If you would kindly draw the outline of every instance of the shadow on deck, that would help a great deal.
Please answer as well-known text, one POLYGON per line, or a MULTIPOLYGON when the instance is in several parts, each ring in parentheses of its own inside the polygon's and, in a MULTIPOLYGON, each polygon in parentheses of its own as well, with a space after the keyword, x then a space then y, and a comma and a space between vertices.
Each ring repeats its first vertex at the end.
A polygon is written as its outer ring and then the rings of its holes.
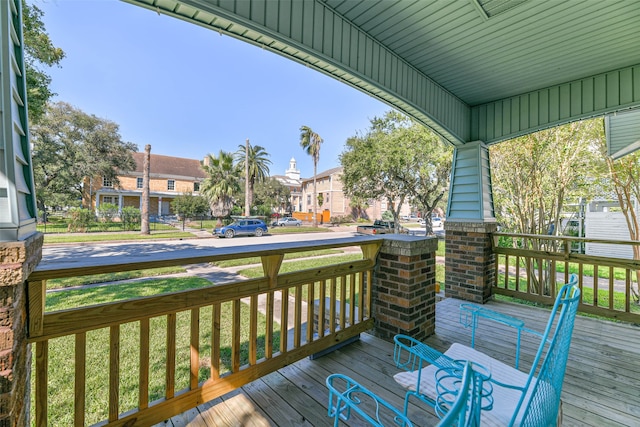
MULTIPOLYGON (((359 341, 315 360, 304 359, 257 380, 235 391, 157 425, 160 426, 323 426, 333 424, 327 414, 328 392, 324 380, 330 373, 342 373, 348 375, 399 408, 403 407, 404 391, 391 377, 398 371, 393 364, 393 344, 363 333, 359 341)), ((640 327, 577 316, 562 395, 563 405, 563 426, 626 426, 637 425, 640 414, 637 398, 640 394, 640 327)), ((470 345, 470 331, 459 324, 459 300, 445 299, 437 304, 436 319, 436 333, 425 342, 443 351, 454 341, 470 345)), ((481 319, 476 339, 476 348, 513 366, 515 334, 509 328, 496 324, 483 328, 481 319)), ((522 318, 531 329, 542 330, 548 317, 548 310, 509 303, 491 302, 487 305, 495 310, 522 318)), ((438 420, 429 409, 421 405, 411 405, 409 415, 415 424, 421 426, 435 425, 438 420)), ((529 369, 538 345, 534 337, 524 334, 522 343, 521 370, 529 369)), ((350 421, 340 425, 359 426, 365 423, 353 415, 350 421)))

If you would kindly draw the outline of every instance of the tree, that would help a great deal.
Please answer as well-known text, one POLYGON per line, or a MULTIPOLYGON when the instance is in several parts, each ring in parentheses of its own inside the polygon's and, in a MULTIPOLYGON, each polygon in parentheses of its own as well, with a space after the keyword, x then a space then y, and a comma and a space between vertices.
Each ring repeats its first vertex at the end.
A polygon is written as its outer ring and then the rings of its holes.
POLYGON ((410 200, 419 200, 430 213, 446 191, 451 161, 451 149, 447 147, 430 131, 420 124, 397 112, 391 111, 385 114, 383 118, 374 118, 367 133, 349 138, 346 143, 346 148, 339 157, 344 170, 342 177, 343 187, 349 197, 361 200, 376 199, 387 199, 398 232, 399 226, 399 213, 403 203, 410 200))
POLYGON ((200 191, 208 200, 213 215, 217 217, 224 217, 229 215, 233 208, 234 200, 234 196, 240 192, 240 178, 241 172, 234 162, 233 154, 220 150, 217 157, 211 154, 208 155, 207 160, 203 166, 203 169, 208 175, 202 183, 200 191))
MULTIPOLYGON (((506 141, 491 147, 490 155, 494 201, 497 220, 502 224, 505 230, 525 234, 554 234, 558 233, 565 201, 576 200, 581 196, 586 196, 593 178, 598 155, 597 147, 602 135, 601 120, 580 121, 506 141)), ((539 270, 536 265, 530 263, 525 266, 534 286, 547 286, 549 271, 547 266, 539 270), (543 271, 542 277, 538 277, 537 271, 543 271)), ((551 240, 540 244, 538 239, 533 240, 531 249, 538 250, 555 249, 556 242, 551 240)))
POLYGON ((366 211, 369 207, 367 200, 360 197, 355 196, 350 199, 350 206, 354 214, 355 220, 362 218, 366 211))
POLYGON ((191 192, 187 192, 176 197, 171 202, 172 210, 179 216, 182 221, 182 230, 184 231, 186 219, 195 216, 207 214, 210 208, 209 203, 203 196, 194 196, 191 192))
POLYGON ((51 77, 43 71, 43 67, 58 65, 65 55, 62 49, 54 46, 46 31, 42 18, 43 12, 35 5, 29 5, 23 0, 22 5, 23 32, 24 38, 24 57, 26 76, 29 119, 32 123, 37 123, 45 113, 47 103, 54 94, 50 89, 51 77))
MULTIPOLYGON (((625 218, 629 232, 630 240, 640 240, 640 224, 636 207, 638 202, 640 202, 640 152, 635 152, 615 160, 607 155, 605 138, 601 138, 601 152, 605 160, 606 168, 606 179, 612 188, 618 200, 619 206, 625 218)), ((634 260, 640 260, 640 246, 632 245, 634 260)), ((640 270, 636 270, 636 284, 640 288, 640 270)), ((640 289, 634 291, 637 302, 639 299, 640 289)))
MULTIPOLYGON (((249 191, 245 202, 249 208, 253 205, 253 196, 256 183, 264 181, 269 175, 269 166, 272 162, 268 159, 269 155, 263 147, 259 145, 253 146, 247 142, 247 145, 240 144, 238 151, 234 154, 234 158, 237 163, 237 167, 244 174, 245 169, 249 175, 244 177, 248 182, 248 187, 249 191)), ((245 206, 245 211, 250 212, 246 210, 247 206, 245 206)))
POLYGON ((132 153, 138 149, 135 144, 121 141, 118 125, 113 122, 87 114, 66 103, 60 102, 48 105, 40 122, 31 128, 33 166, 38 209, 45 211, 45 207, 53 205, 66 206, 75 206, 81 198, 85 178, 110 180, 116 187, 118 183, 118 170, 134 170, 135 164, 132 153))
POLYGON ((256 185, 254 196, 255 196, 254 203, 259 206, 268 207, 271 213, 273 208, 279 208, 279 210, 288 210, 290 203, 290 189, 276 179, 272 177, 256 185))
POLYGON ((300 143, 302 147, 306 152, 306 153, 312 157, 314 165, 313 186, 314 190, 313 203, 313 226, 317 228, 317 184, 316 180, 317 172, 317 166, 319 159, 321 143, 323 143, 323 139, 309 127, 303 125, 300 129, 300 143))

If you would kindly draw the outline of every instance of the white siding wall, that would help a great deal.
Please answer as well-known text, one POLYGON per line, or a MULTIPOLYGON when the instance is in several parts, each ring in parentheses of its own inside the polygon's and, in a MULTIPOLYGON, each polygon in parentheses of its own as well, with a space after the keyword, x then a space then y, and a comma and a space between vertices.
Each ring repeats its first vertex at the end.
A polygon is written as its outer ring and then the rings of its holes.
MULTIPOLYGON (((586 238, 596 238, 612 240, 630 240, 630 237, 626 221, 622 212, 587 212, 585 216, 586 238)), ((626 259, 633 259, 632 247, 625 245, 617 245, 590 243, 586 243, 586 255, 621 258, 626 259)))

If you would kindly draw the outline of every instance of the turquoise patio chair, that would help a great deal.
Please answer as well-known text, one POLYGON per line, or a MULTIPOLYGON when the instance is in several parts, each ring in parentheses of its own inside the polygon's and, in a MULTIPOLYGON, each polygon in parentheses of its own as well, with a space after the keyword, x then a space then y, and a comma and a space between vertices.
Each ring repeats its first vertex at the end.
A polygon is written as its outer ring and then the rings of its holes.
MULTIPOLYGON (((512 426, 547 426, 556 425, 561 414, 560 399, 574 323, 580 298, 580 291, 577 285, 578 279, 576 275, 572 275, 569 282, 560 289, 545 329, 541 336, 541 341, 530 370, 527 374, 470 347, 455 342, 444 354, 405 335, 399 335, 395 337, 396 346, 394 356, 397 367, 406 370, 395 375, 395 379, 399 384, 408 389, 405 399, 405 414, 408 406, 409 398, 413 396, 435 407, 437 403, 437 389, 435 373, 440 369, 457 365, 462 361, 471 361, 475 364, 483 366, 488 370, 487 383, 490 387, 484 387, 487 399, 481 404, 480 419, 481 425, 512 426)), ((495 312, 500 321, 504 323, 504 315, 495 312)))
MULTIPOLYGON (((410 427, 414 425, 407 416, 384 400, 349 377, 342 374, 332 374, 327 377, 326 382, 329 392, 328 416, 334 418, 334 427, 338 426, 340 420, 348 421, 354 412, 363 420, 375 427, 395 426, 404 427, 410 427)), ((442 420, 435 427, 469 427, 476 426, 477 422, 472 418, 476 412, 474 408, 479 401, 479 391, 482 387, 482 381, 474 372, 472 363, 464 362, 453 368, 442 368, 436 373, 439 393, 436 399, 435 407, 442 420)))

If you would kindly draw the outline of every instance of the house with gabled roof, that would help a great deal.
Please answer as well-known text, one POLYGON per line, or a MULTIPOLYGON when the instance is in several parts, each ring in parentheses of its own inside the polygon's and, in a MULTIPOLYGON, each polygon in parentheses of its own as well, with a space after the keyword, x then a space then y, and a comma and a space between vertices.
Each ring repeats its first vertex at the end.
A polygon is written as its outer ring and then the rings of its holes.
MULTIPOLYGON (((202 164, 200 160, 154 154, 150 154, 150 178, 149 182, 150 198, 149 210, 150 214, 160 216, 173 214, 171 207, 171 201, 176 197, 186 193, 199 194, 201 184, 207 176, 202 168, 202 164)), ((119 171, 118 176, 118 184, 104 177, 86 178, 83 193, 83 206, 97 209, 102 203, 109 203, 117 205, 120 211, 123 207, 131 206, 141 208, 142 203, 143 167, 145 152, 132 153, 136 164, 134 171, 119 171)))

